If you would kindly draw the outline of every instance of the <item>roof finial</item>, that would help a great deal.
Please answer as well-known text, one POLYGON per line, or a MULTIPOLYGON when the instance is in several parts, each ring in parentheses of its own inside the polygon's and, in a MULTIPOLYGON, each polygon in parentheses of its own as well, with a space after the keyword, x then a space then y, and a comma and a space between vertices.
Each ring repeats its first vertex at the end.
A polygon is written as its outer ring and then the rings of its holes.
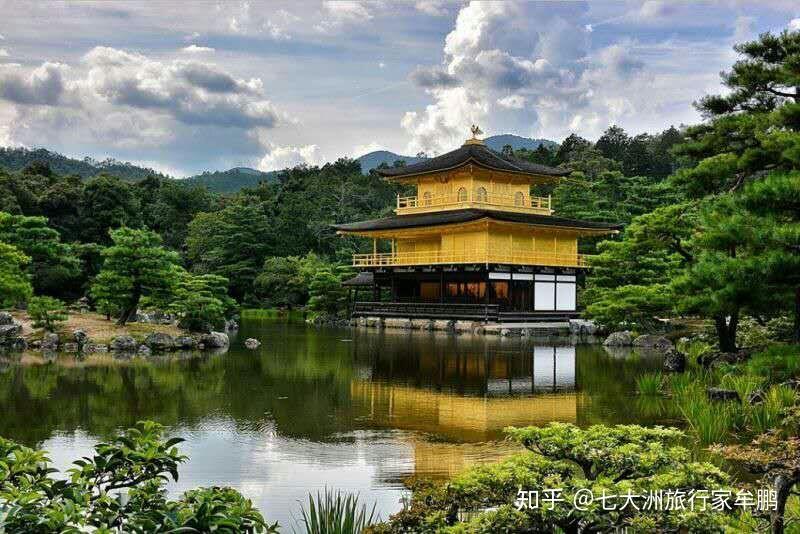
POLYGON ((477 125, 473 124, 470 129, 472 134, 472 137, 466 140, 465 144, 478 144, 482 145, 483 141, 477 138, 477 136, 484 133, 477 125))

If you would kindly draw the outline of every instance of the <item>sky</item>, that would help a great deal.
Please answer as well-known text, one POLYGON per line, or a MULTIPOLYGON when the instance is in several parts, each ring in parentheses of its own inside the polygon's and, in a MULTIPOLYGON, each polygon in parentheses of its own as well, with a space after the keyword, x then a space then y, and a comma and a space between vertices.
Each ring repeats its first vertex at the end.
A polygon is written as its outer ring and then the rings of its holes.
POLYGON ((792 1, 636 2, 452 2, 433 0, 386 1, 202 2, 16 2, 0 0, 0 146, 44 147, 74 157, 113 158, 151 167, 177 177, 245 165, 267 171, 304 163, 313 165, 383 149, 406 155, 443 153, 462 144, 474 122, 488 135, 507 133, 560 141, 572 132, 594 140, 612 123, 632 133, 653 132, 702 120, 691 104, 705 94, 722 92, 719 74, 737 59, 732 45, 767 31, 800 30, 800 2, 792 1))

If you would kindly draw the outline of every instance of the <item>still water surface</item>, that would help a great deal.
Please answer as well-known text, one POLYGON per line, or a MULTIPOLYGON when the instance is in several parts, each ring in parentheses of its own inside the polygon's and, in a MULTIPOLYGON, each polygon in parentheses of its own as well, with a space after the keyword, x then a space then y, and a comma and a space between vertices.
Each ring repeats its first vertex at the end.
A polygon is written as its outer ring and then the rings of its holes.
POLYGON ((358 491, 368 502, 377 501, 383 519, 398 509, 408 477, 447 477, 471 463, 496 459, 516 448, 503 441, 503 427, 562 421, 584 426, 597 423, 661 423, 660 408, 635 395, 634 378, 639 374, 659 367, 660 359, 634 353, 610 353, 598 345, 554 346, 519 338, 460 336, 427 332, 319 329, 310 326, 272 321, 244 321, 227 354, 123 359, 101 354, 80 360, 66 354, 49 363, 34 355, 0 360, 0 435, 48 450, 57 468, 64 469, 99 440, 144 418, 165 424, 171 434, 187 438, 181 450, 191 458, 182 468, 179 482, 170 486, 175 493, 201 485, 230 485, 251 498, 270 520, 290 528, 307 493, 330 487, 358 491), (262 340, 262 347, 252 352, 241 344, 249 336, 262 340))

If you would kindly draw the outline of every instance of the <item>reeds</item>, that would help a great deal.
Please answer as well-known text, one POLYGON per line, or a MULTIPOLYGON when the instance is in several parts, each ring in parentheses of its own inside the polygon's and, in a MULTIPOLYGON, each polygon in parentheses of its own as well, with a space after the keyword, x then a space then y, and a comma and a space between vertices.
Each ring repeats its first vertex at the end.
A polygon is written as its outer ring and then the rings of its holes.
POLYGON ((636 379, 637 390, 640 395, 652 396, 661 395, 662 393, 663 375, 659 372, 652 372, 640 375, 636 379))
POLYGON ((316 496, 309 494, 307 507, 301 507, 301 522, 307 534, 360 534, 366 527, 378 521, 375 503, 370 511, 366 505, 360 504, 358 495, 339 491, 333 491, 326 488, 323 494, 317 493, 316 496))

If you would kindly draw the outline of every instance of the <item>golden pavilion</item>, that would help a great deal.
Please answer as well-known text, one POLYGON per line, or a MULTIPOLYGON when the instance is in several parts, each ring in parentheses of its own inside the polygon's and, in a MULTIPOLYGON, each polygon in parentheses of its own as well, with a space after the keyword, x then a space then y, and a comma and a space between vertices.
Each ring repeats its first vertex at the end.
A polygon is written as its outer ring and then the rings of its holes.
POLYGON ((473 126, 473 136, 458 149, 408 166, 378 169, 377 173, 386 180, 416 187, 415 196, 398 196, 394 217, 336 225, 338 233, 372 238, 372 253, 353 255, 353 266, 362 271, 346 285, 371 290, 371 301, 355 303, 354 315, 367 315, 439 319, 480 319, 488 321, 549 320, 577 316, 577 287, 587 266, 586 257, 578 252, 578 238, 619 232, 619 225, 557 217, 550 197, 532 196, 533 186, 554 183, 571 172, 514 158, 491 150, 476 135, 481 131, 473 126))

